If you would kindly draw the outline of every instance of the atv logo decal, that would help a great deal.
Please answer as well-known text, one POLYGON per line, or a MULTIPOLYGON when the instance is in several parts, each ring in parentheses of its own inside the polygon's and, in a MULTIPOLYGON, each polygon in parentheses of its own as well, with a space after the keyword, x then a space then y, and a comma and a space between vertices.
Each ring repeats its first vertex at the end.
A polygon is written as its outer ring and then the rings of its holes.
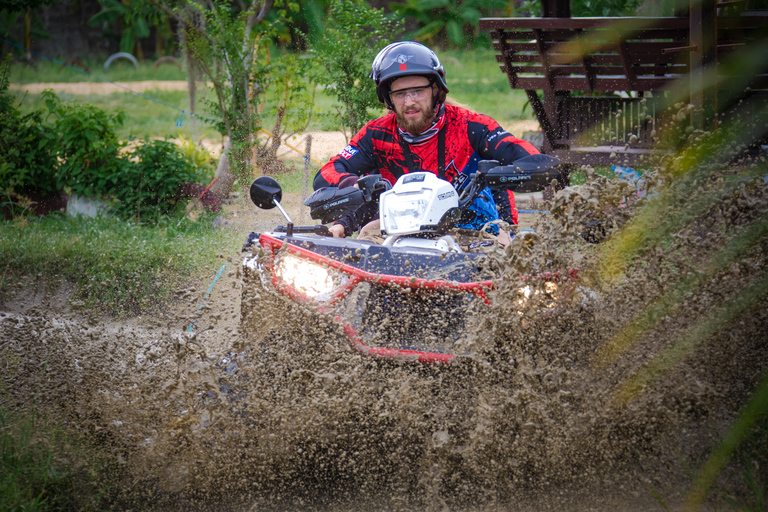
POLYGON ((462 172, 458 174, 454 183, 455 188, 460 189, 461 189, 465 181, 470 177, 469 175, 462 172))
POLYGON ((406 55, 398 54, 395 60, 399 65, 399 70, 404 72, 407 68, 406 66, 408 61, 413 57, 409 55, 406 55))
POLYGON ((327 210, 336 206, 349 202, 350 198, 346 198, 339 200, 323 205, 323 210, 327 210))
POLYGON ((426 179, 424 174, 413 174, 415 175, 410 175, 403 178, 403 184, 405 184, 415 182, 422 182, 426 179))
POLYGON ((346 159, 348 159, 355 155, 358 151, 358 149, 353 147, 352 145, 348 145, 340 152, 340 156, 346 159))
POLYGON ((455 195, 456 194, 455 190, 451 190, 451 191, 441 194, 440 194, 437 196, 438 200, 443 200, 451 197, 455 195))
POLYGON ((530 175, 522 175, 518 176, 502 176, 498 179, 501 183, 508 182, 522 181, 527 180, 529 180, 533 177, 530 175))

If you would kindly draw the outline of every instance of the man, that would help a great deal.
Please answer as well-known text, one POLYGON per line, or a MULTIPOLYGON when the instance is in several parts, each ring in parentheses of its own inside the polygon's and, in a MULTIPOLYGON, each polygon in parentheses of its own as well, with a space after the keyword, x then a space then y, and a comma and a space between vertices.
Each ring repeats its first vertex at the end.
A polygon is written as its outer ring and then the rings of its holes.
MULTIPOLYGON (((431 172, 451 183, 460 191, 475 170, 479 160, 494 159, 505 165, 527 155, 539 153, 534 146, 505 132, 492 118, 455 106, 446 104, 447 86, 444 69, 434 52, 420 43, 405 41, 391 44, 379 52, 372 65, 371 78, 375 81, 378 99, 392 112, 366 124, 344 149, 322 168, 314 180, 314 188, 353 184, 358 176, 377 172, 393 184, 403 174, 422 171, 431 172)), ((517 224, 517 212, 512 191, 491 192, 489 188, 470 209, 474 218, 462 218, 460 227, 479 227, 489 220, 501 219, 512 224, 517 224)), ((365 222, 375 217, 377 211, 359 211, 336 222, 331 231, 335 237, 349 236, 365 222)))

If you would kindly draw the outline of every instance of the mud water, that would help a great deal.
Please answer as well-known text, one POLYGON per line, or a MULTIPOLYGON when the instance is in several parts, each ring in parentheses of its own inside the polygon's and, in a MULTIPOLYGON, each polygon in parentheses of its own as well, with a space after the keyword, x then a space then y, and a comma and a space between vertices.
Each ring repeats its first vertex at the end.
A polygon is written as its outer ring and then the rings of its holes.
MULTIPOLYGON (((711 202, 705 210, 692 215, 686 203, 672 203, 655 225, 660 238, 641 245, 617 267, 612 257, 627 245, 620 235, 642 219, 649 199, 637 199, 627 185, 593 177, 587 186, 570 189, 548 206, 556 214, 537 220, 538 237, 518 237, 507 249, 492 248, 489 253, 503 282, 487 310, 464 312, 473 328, 462 345, 470 354, 451 367, 419 367, 364 358, 347 346, 337 325, 306 308, 287 304, 265 289, 247 289, 246 320, 241 328, 241 285, 238 248, 221 249, 230 261, 207 299, 208 282, 178 290, 175 301, 162 311, 117 322, 105 312, 84 311, 67 300, 67 287, 16 290, 2 298, 0 313, 3 407, 22 408, 32 403, 91 436, 122 470, 116 501, 124 508, 177 510, 644 510, 680 507, 693 482, 685 467, 710 455, 768 369, 766 259, 768 240, 762 227, 768 217, 768 189, 761 179, 738 184, 709 179, 690 194, 711 202), (578 286, 553 309, 520 303, 520 275, 579 268, 578 286), (584 221, 606 214, 625 229, 600 244, 587 244, 579 235, 584 221), (733 241, 751 229, 758 234, 740 245, 733 241)), ((717 486, 737 496, 745 490, 735 462, 722 474, 717 486)), ((706 507, 720 507, 715 488, 706 507)))

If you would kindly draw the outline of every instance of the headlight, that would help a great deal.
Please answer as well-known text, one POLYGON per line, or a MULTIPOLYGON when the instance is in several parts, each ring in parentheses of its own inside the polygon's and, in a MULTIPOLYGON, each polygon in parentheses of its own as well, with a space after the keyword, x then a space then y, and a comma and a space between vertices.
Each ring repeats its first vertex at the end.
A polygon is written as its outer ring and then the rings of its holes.
POLYGON ((518 289, 519 298, 518 303, 519 307, 524 307, 530 303, 530 301, 534 301, 537 306, 545 308, 549 308, 554 307, 557 299, 558 291, 558 287, 556 283, 550 281, 546 281, 541 288, 535 287, 528 285, 523 286, 518 289))
POLYGON ((418 231, 420 227, 428 206, 428 200, 423 197, 414 197, 410 198, 393 196, 389 201, 386 222, 386 229, 388 233, 404 233, 418 231))
POLYGON ((289 285, 293 288, 311 298, 317 298, 322 295, 329 295, 332 291, 334 287, 333 279, 327 268, 292 255, 286 255, 280 259, 275 268, 275 272, 278 279, 289 285))
POLYGON ((405 235, 419 232, 422 227, 428 226, 432 227, 437 226, 444 217, 446 213, 458 207, 458 194, 451 184, 428 172, 417 172, 402 175, 391 190, 382 193, 379 200, 380 216, 383 230, 389 235, 405 235))

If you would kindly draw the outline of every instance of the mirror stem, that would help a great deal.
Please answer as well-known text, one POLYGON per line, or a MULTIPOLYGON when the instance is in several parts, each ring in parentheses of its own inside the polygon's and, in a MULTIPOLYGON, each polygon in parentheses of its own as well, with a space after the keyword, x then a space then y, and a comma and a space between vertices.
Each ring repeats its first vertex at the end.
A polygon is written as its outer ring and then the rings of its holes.
POLYGON ((272 198, 272 201, 278 208, 287 221, 288 222, 287 227, 287 236, 293 236, 293 231, 294 225, 291 219, 287 213, 283 208, 277 199, 272 198))

